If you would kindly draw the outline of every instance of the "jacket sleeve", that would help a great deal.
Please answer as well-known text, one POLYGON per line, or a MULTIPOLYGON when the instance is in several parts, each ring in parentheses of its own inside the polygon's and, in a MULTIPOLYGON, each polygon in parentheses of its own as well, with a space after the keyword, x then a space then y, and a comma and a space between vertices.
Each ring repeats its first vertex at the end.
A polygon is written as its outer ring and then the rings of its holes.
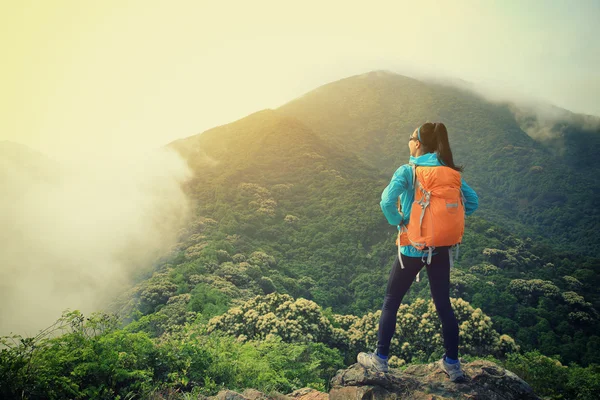
POLYGON ((384 190, 381 196, 380 206, 386 218, 391 225, 400 225, 402 218, 398 211, 397 206, 398 196, 408 190, 408 174, 410 173, 411 169, 409 165, 403 165, 395 172, 388 186, 384 190))
POLYGON ((478 197, 475 191, 462 179, 461 190, 465 199, 465 213, 467 216, 472 214, 478 208, 479 202, 478 197))

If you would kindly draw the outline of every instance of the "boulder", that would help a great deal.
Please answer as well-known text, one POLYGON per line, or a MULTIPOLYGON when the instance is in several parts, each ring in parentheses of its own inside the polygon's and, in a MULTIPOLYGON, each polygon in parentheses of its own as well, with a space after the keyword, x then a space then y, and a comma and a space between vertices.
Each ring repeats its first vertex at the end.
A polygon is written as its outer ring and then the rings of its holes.
POLYGON ((466 363, 462 365, 466 378, 462 383, 452 383, 436 363, 420 365, 411 365, 404 371, 392 369, 387 373, 378 373, 364 368, 358 364, 354 364, 350 368, 338 371, 331 381, 331 389, 329 393, 329 400, 382 400, 411 399, 415 400, 452 399, 527 400, 539 399, 528 384, 513 373, 489 361, 478 360, 470 363, 466 363))

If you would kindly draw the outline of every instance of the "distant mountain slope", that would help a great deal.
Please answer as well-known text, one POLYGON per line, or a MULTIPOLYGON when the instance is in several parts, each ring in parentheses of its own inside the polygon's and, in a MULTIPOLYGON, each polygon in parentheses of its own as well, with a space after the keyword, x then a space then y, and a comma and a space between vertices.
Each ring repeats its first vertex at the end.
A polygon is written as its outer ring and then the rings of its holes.
POLYGON ((171 143, 188 161, 195 173, 195 177, 189 184, 189 190, 197 204, 197 215, 217 220, 223 233, 236 238, 236 251, 251 251, 261 249, 285 261, 288 275, 293 276, 301 270, 320 288, 318 292, 331 299, 316 298, 327 303, 348 304, 347 291, 342 282, 349 283, 360 270, 367 272, 377 261, 366 259, 372 246, 384 240, 392 231, 381 216, 378 203, 381 189, 387 183, 378 170, 363 163, 354 155, 329 145, 299 120, 272 110, 264 110, 230 124, 212 129, 202 134, 171 143), (344 261, 338 259, 338 254, 345 254, 344 261), (334 286, 330 282, 337 279, 334 286))
POLYGON ((294 169, 312 167, 317 164, 339 169, 341 173, 358 173, 359 177, 365 177, 377 171, 361 164, 356 156, 338 151, 319 137, 301 121, 273 110, 263 110, 227 125, 211 129, 201 134, 173 142, 170 145, 181 153, 189 162, 192 168, 200 171, 199 180, 204 175, 217 176, 221 179, 233 179, 238 181, 246 177, 262 176, 275 182, 279 179, 299 179, 302 175, 294 169))

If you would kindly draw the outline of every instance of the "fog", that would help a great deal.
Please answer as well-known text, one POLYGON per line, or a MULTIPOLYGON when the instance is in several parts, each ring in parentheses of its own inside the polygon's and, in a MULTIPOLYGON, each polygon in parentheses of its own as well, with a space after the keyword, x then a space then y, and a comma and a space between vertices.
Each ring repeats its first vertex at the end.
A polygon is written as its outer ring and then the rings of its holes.
POLYGON ((439 74, 418 72, 411 72, 410 76, 420 80, 455 87, 473 93, 489 102, 508 104, 510 109, 521 129, 534 139, 542 141, 550 139, 555 139, 561 134, 562 128, 556 124, 567 124, 572 127, 587 131, 600 132, 600 117, 592 115, 578 114, 552 104, 540 98, 525 94, 517 88, 507 86, 505 83, 501 84, 492 81, 472 83, 461 79, 453 78, 439 74))
POLYGON ((101 309, 128 286, 133 276, 151 268, 155 260, 166 253, 173 244, 190 210, 190 204, 180 185, 192 176, 183 160, 173 152, 163 149, 117 156, 109 154, 88 154, 85 159, 55 162, 24 147, 0 142, 6 151, 3 157, 0 150, 0 183, 2 190, 0 201, 0 336, 12 332, 24 335, 33 335, 56 320, 65 309, 78 309, 86 313, 101 309))

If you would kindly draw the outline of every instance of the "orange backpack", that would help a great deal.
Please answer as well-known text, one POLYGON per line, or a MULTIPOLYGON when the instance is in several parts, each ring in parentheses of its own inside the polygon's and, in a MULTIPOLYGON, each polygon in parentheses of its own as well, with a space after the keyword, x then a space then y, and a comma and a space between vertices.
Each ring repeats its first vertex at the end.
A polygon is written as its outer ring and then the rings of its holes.
MULTIPOLYGON (((400 246, 411 245, 420 250, 428 250, 427 264, 430 264, 433 248, 440 246, 454 246, 461 242, 464 232, 465 213, 464 204, 464 198, 461 191, 461 173, 451 168, 444 166, 417 166, 412 163, 413 177, 413 182, 415 189, 415 195, 408 224, 401 226, 397 241, 400 251, 400 246)), ((399 202, 399 212, 404 217, 399 202)), ((450 260, 452 266, 452 257, 450 253, 450 260)))

